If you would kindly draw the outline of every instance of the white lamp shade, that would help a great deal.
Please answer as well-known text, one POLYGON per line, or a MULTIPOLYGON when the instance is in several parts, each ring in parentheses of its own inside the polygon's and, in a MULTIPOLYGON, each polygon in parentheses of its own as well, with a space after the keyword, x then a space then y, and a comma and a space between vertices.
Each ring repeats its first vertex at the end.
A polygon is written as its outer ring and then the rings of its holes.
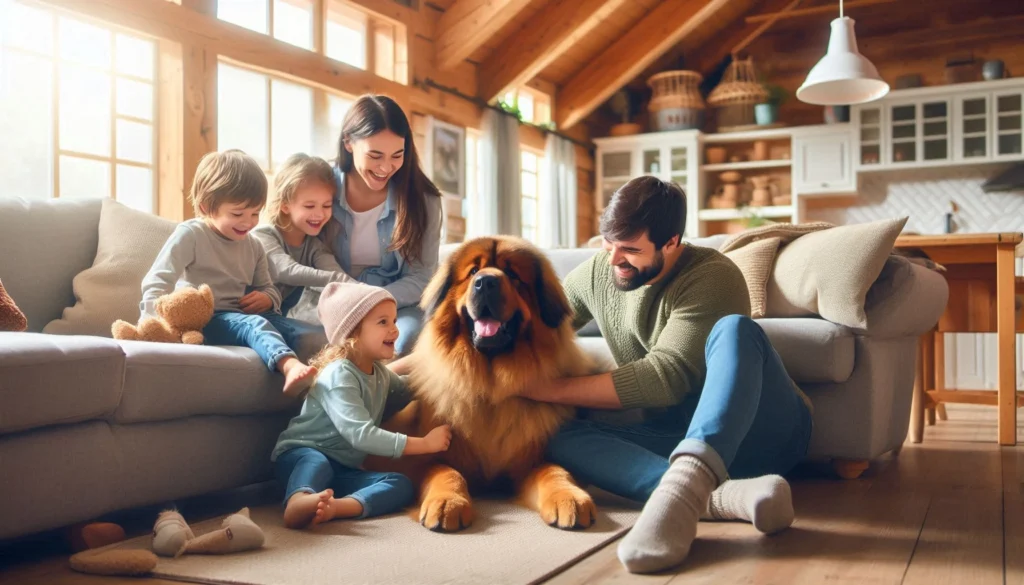
POLYGON ((854 30, 854 21, 848 17, 841 17, 831 21, 831 35, 826 55, 812 68, 803 84, 796 92, 796 97, 803 102, 818 105, 844 105, 865 103, 881 98, 889 92, 889 85, 881 79, 875 66, 858 51, 854 30))

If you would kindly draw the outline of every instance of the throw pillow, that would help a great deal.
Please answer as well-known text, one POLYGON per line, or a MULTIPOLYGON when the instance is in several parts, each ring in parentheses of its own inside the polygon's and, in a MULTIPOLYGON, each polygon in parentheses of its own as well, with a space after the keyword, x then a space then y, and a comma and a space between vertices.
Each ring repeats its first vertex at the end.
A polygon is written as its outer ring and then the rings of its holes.
POLYGON ((111 324, 119 318, 134 324, 140 317, 139 305, 142 296, 141 283, 163 245, 177 225, 172 221, 130 208, 111 199, 104 199, 99 220, 97 252, 92 266, 75 276, 72 284, 76 301, 75 305, 64 310, 62 318, 50 322, 43 328, 43 333, 111 337, 111 324))
POLYGON ((13 299, 7 292, 3 286, 2 282, 0 282, 0 331, 22 332, 26 330, 27 326, 27 321, 25 315, 18 307, 13 299))
POLYGON ((777 258, 767 286, 767 315, 774 317, 794 317, 816 315, 838 324, 862 330, 868 325, 865 310, 866 294, 879 275, 893 249, 894 243, 909 218, 904 217, 861 224, 839 226, 803 235, 782 248, 777 258))
POLYGON ((767 307, 767 284, 781 239, 776 237, 753 242, 724 254, 739 267, 746 281, 750 301, 752 318, 761 318, 765 316, 767 307))

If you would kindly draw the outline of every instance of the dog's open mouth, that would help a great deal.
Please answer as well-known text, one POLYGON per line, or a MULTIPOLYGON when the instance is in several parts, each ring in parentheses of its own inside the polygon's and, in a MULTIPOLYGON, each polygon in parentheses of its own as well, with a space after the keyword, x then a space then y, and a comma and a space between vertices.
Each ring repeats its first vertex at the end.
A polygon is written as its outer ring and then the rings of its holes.
POLYGON ((517 310, 510 319, 504 322, 498 320, 491 316, 485 308, 477 318, 473 318, 468 311, 464 311, 464 317, 472 332, 472 342, 476 349, 488 355, 495 355, 513 349, 522 318, 521 313, 517 310))

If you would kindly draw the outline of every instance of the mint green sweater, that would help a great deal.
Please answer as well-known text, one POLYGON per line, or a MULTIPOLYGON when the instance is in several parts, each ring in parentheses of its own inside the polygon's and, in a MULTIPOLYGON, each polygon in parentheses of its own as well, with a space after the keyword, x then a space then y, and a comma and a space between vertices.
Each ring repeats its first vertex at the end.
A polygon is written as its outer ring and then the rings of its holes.
POLYGON ((271 456, 273 462, 285 451, 299 447, 308 447, 316 449, 328 457, 350 468, 360 468, 366 456, 370 454, 398 458, 403 454, 407 440, 406 435, 383 430, 379 426, 385 415, 386 407, 393 409, 400 408, 409 401, 408 389, 403 379, 378 362, 374 363, 372 375, 368 375, 349 360, 343 359, 328 364, 318 375, 299 412, 280 435, 271 456))
POLYGON ((575 314, 573 325, 577 330, 593 318, 599 327, 618 366, 611 374, 616 391, 624 408, 643 408, 647 419, 657 418, 666 408, 678 405, 689 392, 700 389, 706 372, 705 345, 712 328, 719 319, 730 314, 750 315, 749 295, 743 275, 733 262, 715 249, 687 245, 671 270, 662 280, 625 293, 615 288, 608 252, 599 252, 568 274, 563 283, 570 304, 575 314))

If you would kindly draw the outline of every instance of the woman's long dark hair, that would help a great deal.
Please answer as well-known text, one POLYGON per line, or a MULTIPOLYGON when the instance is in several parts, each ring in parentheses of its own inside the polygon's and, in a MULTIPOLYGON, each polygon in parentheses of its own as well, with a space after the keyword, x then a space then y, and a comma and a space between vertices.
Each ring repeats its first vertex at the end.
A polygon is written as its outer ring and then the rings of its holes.
POLYGON ((390 181, 395 182, 396 198, 396 222, 389 250, 396 250, 408 261, 420 260, 423 236, 428 228, 426 202, 428 196, 440 197, 441 193, 421 169, 409 122, 403 110, 391 97, 369 94, 359 97, 348 111, 345 117, 338 145, 339 152, 336 164, 343 175, 354 168, 353 155, 346 149, 345 144, 370 137, 385 130, 389 130, 404 139, 404 154, 403 165, 393 176, 390 181))

